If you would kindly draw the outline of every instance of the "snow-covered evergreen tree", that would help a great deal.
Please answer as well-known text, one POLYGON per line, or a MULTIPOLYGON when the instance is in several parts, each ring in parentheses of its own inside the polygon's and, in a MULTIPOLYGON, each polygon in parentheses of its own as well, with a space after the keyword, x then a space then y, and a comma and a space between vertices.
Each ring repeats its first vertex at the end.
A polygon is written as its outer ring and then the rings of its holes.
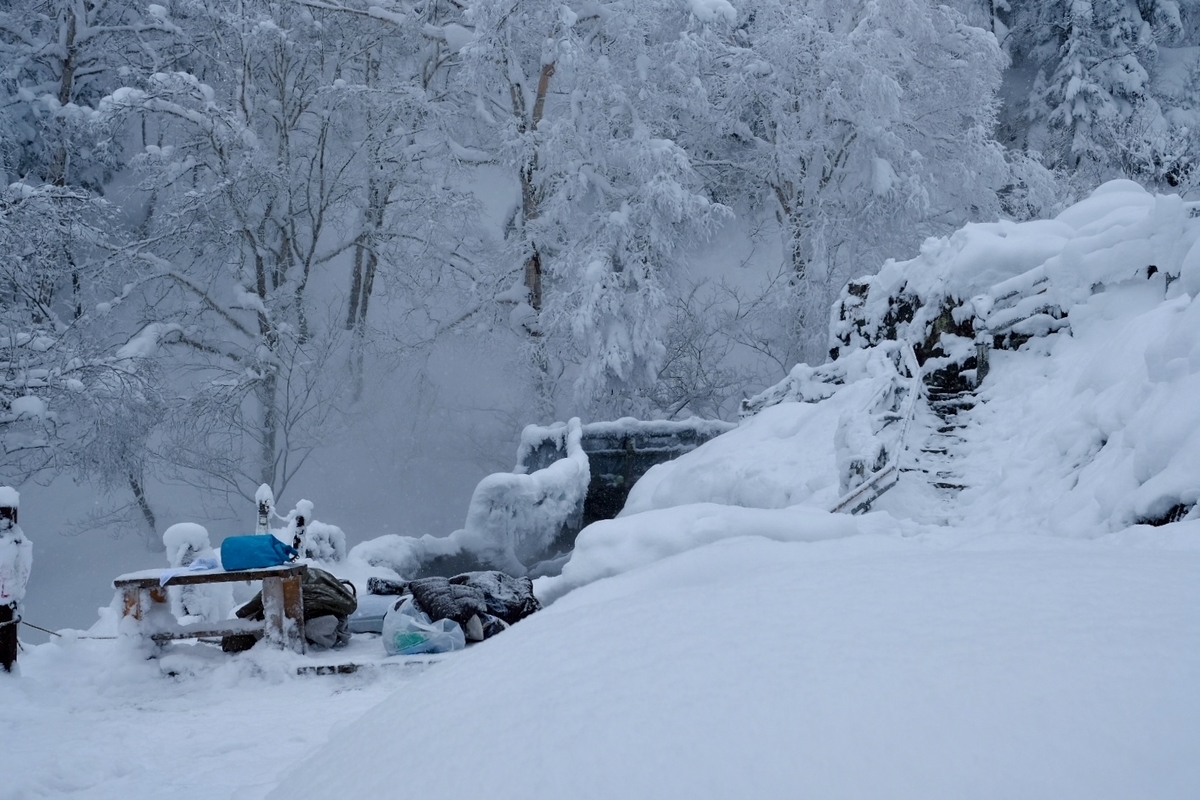
POLYGON ((1046 165, 1066 173, 1077 190, 1085 190, 1110 177, 1128 177, 1163 189, 1186 189, 1196 183, 1197 127, 1200 123, 1200 81, 1196 45, 1200 38, 1200 3, 1190 0, 1057 0, 1046 2, 1012 1, 1010 9, 997 13, 1005 19, 1006 45, 1014 64, 1014 104, 1006 110, 1006 133, 1013 144, 1040 155, 1046 165), (1021 97, 1021 75, 1033 76, 1026 98, 1021 97))

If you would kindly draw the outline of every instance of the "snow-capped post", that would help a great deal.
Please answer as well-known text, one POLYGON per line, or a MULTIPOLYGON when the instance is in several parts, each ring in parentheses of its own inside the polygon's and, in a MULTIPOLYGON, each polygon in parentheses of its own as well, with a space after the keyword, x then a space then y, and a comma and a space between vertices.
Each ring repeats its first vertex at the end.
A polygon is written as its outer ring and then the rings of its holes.
POLYGON ((312 522, 313 502, 301 498, 292 513, 294 529, 292 547, 298 551, 302 559, 305 555, 307 526, 312 522))
POLYGON ((258 515, 257 519, 256 534, 270 534, 269 524, 271 515, 275 507, 275 499, 271 487, 264 483, 257 490, 255 496, 258 515))
POLYGON ((16 662, 18 645, 17 628, 20 620, 19 609, 31 569, 32 559, 32 546, 18 525, 19 493, 11 487, 0 485, 0 667, 11 673, 16 662))

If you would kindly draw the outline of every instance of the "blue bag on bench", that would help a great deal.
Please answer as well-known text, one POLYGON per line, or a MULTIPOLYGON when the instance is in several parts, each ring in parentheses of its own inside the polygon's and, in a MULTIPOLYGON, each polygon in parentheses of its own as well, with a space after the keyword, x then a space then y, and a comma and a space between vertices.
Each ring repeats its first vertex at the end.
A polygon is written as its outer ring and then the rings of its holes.
POLYGON ((279 540, 274 536, 267 533, 257 535, 231 536, 223 540, 220 550, 222 566, 226 571, 261 568, 282 565, 298 555, 297 550, 279 540))

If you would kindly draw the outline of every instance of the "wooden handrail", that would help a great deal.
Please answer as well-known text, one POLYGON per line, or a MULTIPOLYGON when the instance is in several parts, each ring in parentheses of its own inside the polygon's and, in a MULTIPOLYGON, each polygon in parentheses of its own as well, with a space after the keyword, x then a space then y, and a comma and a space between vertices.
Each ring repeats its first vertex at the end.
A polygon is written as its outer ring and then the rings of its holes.
POLYGON ((895 485, 899 478, 899 460, 905 449, 905 441, 909 425, 915 415, 916 401, 922 390, 923 385, 915 353, 910 343, 904 342, 902 353, 913 382, 913 388, 905 402, 905 407, 901 416, 901 430, 893 453, 885 465, 837 501, 829 510, 833 513, 842 513, 848 510, 853 514, 867 509, 880 496, 895 485))

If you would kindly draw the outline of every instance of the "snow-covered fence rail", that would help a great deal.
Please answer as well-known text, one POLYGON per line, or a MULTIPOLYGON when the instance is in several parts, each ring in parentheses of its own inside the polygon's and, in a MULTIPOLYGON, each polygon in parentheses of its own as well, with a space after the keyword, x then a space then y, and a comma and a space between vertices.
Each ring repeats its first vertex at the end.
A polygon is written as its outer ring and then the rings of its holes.
POLYGON ((887 360, 896 369, 892 377, 877 395, 870 411, 861 417, 843 419, 839 424, 836 439, 841 496, 830 509, 833 513, 865 511, 883 493, 894 487, 899 478, 899 460, 906 447, 906 438, 921 392, 920 368, 911 344, 904 342, 893 348, 894 359, 887 360), (886 439, 878 435, 898 423, 894 437, 886 439))
POLYGON ((783 381, 742 402, 742 417, 754 416, 766 409, 786 402, 822 403, 851 385, 866 388, 869 399, 844 412, 836 427, 834 446, 840 495, 831 508, 834 512, 864 510, 879 496, 896 484, 899 476, 899 458, 905 447, 905 438, 922 391, 921 370, 912 344, 906 341, 885 340, 873 346, 854 350, 835 360, 819 366, 797 365, 783 381))

